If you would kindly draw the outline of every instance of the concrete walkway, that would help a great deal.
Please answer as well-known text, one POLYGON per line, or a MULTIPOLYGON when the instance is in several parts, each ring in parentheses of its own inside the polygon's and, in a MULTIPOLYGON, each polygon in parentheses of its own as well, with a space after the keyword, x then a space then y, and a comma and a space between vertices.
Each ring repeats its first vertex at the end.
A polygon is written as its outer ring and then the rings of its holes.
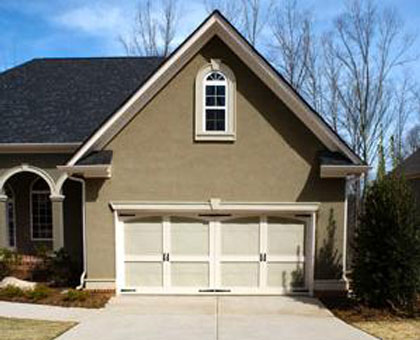
POLYGON ((78 308, 65 309, 68 311, 59 312, 56 308, 63 308, 33 305, 22 307, 17 304, 8 307, 0 302, 0 316, 8 316, 57 320, 65 320, 80 321, 78 325, 58 338, 58 340, 121 340, 141 339, 154 340, 217 340, 298 340, 374 340, 374 338, 348 325, 336 318, 315 299, 299 297, 255 297, 233 296, 215 297, 203 296, 199 297, 179 296, 124 296, 113 298, 105 308, 100 310, 86 310, 78 308), (6 314, 8 308, 15 310, 6 314), (51 309, 48 313, 45 309, 51 309))

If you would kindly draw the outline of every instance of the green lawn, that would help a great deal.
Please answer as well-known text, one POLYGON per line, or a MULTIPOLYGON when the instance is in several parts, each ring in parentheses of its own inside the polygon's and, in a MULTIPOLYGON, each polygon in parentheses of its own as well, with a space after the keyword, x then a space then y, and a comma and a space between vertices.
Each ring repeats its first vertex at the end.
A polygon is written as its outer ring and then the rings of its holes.
POLYGON ((0 317, 0 338, 6 340, 50 340, 55 338, 75 325, 75 323, 69 322, 45 321, 24 319, 6 318, 0 317))

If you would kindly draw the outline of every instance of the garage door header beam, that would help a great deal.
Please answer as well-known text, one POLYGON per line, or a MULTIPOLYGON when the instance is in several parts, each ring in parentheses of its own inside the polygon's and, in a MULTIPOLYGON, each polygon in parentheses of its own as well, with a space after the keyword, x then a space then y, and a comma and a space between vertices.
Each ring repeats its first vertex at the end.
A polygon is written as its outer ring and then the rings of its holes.
POLYGON ((155 202, 133 201, 113 201, 109 203, 112 210, 121 213, 151 212, 156 213, 160 212, 163 213, 198 212, 218 212, 216 213, 231 212, 264 213, 283 212, 300 213, 304 212, 309 213, 317 212, 320 206, 320 202, 234 202, 222 201, 216 198, 212 198, 207 202, 155 202))

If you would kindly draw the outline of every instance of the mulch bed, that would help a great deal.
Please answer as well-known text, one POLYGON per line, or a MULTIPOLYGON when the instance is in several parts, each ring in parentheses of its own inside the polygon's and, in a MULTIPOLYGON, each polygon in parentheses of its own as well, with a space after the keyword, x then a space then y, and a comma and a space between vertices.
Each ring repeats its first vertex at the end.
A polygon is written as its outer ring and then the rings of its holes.
POLYGON ((50 292, 46 297, 39 299, 31 299, 26 296, 18 296, 8 297, 0 295, 0 301, 6 301, 13 302, 30 303, 59 306, 68 307, 97 308, 101 308, 104 307, 111 297, 115 295, 115 291, 83 291, 83 298, 79 298, 73 301, 66 300, 65 296, 62 292, 66 290, 62 288, 50 288, 50 292))
POLYGON ((349 323, 354 323, 366 321, 396 321, 409 318, 410 319, 415 319, 420 318, 420 300, 419 298, 418 311, 413 315, 409 315, 397 312, 391 309, 377 309, 368 307, 360 304, 355 300, 345 297, 334 298, 332 297, 324 297, 320 298, 323 304, 337 317, 349 323))

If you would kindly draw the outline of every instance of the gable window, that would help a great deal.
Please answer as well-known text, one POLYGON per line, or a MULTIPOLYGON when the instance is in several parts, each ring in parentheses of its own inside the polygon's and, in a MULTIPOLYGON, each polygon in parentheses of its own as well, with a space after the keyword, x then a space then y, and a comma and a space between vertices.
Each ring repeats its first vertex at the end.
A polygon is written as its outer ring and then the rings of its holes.
POLYGON ((232 71, 225 65, 218 60, 212 59, 210 64, 201 69, 196 78, 196 98, 195 121, 195 140, 200 141, 234 141, 236 137, 236 82, 232 71))
POLYGON ((38 177, 32 185, 31 192, 32 226, 32 240, 52 240, 52 204, 50 198, 50 192, 48 184, 42 179, 38 177))
POLYGON ((225 77, 221 72, 211 72, 206 78, 204 83, 205 87, 205 118, 204 122, 205 126, 205 131, 226 131, 226 115, 227 111, 226 102, 226 89, 227 85, 225 77))
POLYGON ((6 218, 8 229, 8 238, 9 246, 12 248, 16 247, 16 232, 15 211, 15 198, 14 193, 10 186, 8 184, 5 188, 5 192, 7 197, 6 212, 6 218))

